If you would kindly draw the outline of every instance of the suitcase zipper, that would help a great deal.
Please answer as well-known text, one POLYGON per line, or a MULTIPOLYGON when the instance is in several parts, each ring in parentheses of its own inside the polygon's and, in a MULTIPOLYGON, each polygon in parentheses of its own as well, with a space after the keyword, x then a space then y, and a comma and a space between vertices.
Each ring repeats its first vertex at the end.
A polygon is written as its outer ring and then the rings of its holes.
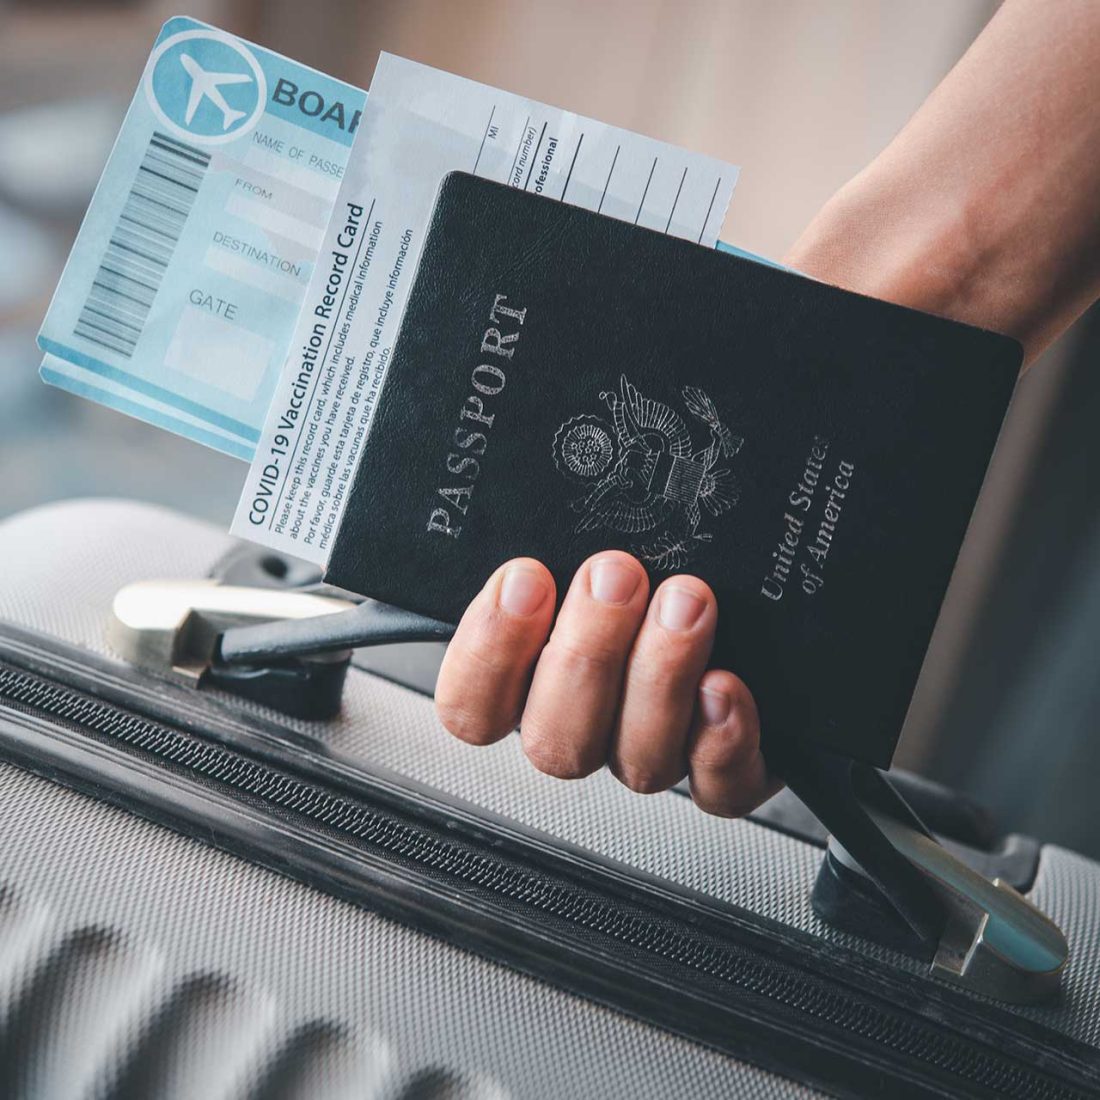
POLYGON ((899 1095, 984 1095, 1055 1098, 1081 1096, 1100 1085, 1097 1053, 1011 1013, 913 976, 882 973, 867 959, 726 907, 514 829, 422 791, 360 773, 350 782, 314 752, 271 736, 272 728, 249 723, 172 684, 150 685, 81 654, 10 629, 0 639, 0 756, 217 845, 349 900, 758 1065, 843 1094, 862 1095, 890 1088, 899 1095))

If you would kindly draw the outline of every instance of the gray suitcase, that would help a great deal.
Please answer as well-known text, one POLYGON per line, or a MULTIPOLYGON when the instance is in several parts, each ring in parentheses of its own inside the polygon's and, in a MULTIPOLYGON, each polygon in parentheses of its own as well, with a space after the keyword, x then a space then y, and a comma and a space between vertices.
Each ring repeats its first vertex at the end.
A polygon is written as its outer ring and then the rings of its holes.
POLYGON ((930 978, 926 961, 821 922, 809 900, 823 856, 820 836, 791 817, 735 822, 703 816, 677 791, 641 799, 602 774, 568 784, 535 773, 514 738, 476 750, 443 734, 425 693, 393 681, 416 682, 423 646, 370 654, 349 671, 341 715, 328 721, 296 720, 235 696, 162 680, 124 665, 104 642, 113 595, 131 581, 217 576, 236 551, 222 531, 155 507, 95 500, 42 508, 0 522, 0 1080, 0 1097, 567 1097, 893 1095, 1083 1096, 1100 1094, 1100 866, 1054 846, 1039 847, 1028 896, 1063 928, 1071 950, 1059 997, 1043 1006, 1008 1006, 930 978))

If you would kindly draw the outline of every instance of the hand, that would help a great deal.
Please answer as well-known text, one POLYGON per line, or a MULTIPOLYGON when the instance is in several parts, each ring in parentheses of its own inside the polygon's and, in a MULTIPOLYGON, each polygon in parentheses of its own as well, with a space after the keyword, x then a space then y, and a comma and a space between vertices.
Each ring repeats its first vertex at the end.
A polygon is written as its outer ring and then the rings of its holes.
POLYGON ((661 583, 650 598, 648 577, 640 562, 624 552, 606 551, 589 558, 576 573, 555 623, 555 585, 549 570, 533 559, 516 559, 497 570, 467 610, 448 649, 437 683, 436 704, 441 721, 453 735, 471 744, 486 745, 498 741, 519 725, 525 754, 538 770, 560 778, 581 778, 607 764, 622 784, 642 794, 665 790, 689 774, 693 799, 704 811, 725 816, 744 815, 779 786, 769 777, 759 748, 759 722, 753 698, 743 682, 730 672, 707 669, 718 613, 715 596, 705 583, 692 576, 674 576, 661 583))

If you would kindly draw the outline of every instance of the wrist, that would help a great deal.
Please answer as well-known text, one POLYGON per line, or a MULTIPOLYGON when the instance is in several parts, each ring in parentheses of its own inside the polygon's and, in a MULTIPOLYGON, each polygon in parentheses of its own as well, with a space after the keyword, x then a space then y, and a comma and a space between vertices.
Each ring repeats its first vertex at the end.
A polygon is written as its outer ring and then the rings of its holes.
POLYGON ((808 226, 783 261, 792 268, 833 285, 1014 336, 1025 345, 1025 361, 1030 361, 1097 296, 1097 274, 1086 266, 1090 253, 1077 256, 1056 246, 1063 234, 1047 233, 1032 212, 1041 207, 1041 198, 1021 206, 1019 195, 998 180, 986 184, 952 175, 949 166, 899 164, 888 152, 838 191, 808 226))
POLYGON ((802 273, 844 288, 892 302, 989 327, 988 316, 993 312, 983 289, 988 271, 988 253, 959 202, 933 202, 904 179, 873 165, 840 189, 812 220, 783 261, 802 273), (984 269, 977 257, 987 257, 984 269))

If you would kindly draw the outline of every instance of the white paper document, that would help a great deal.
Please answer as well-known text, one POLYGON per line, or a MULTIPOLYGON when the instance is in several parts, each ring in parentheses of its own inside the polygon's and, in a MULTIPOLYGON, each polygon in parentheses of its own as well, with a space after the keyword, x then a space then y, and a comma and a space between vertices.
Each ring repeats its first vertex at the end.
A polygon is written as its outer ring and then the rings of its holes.
POLYGON ((386 369, 440 181, 451 170, 465 171, 711 247, 715 245, 739 171, 731 165, 384 53, 376 69, 356 140, 291 343, 289 357, 276 386, 233 523, 232 533, 323 565, 338 528, 386 369))

